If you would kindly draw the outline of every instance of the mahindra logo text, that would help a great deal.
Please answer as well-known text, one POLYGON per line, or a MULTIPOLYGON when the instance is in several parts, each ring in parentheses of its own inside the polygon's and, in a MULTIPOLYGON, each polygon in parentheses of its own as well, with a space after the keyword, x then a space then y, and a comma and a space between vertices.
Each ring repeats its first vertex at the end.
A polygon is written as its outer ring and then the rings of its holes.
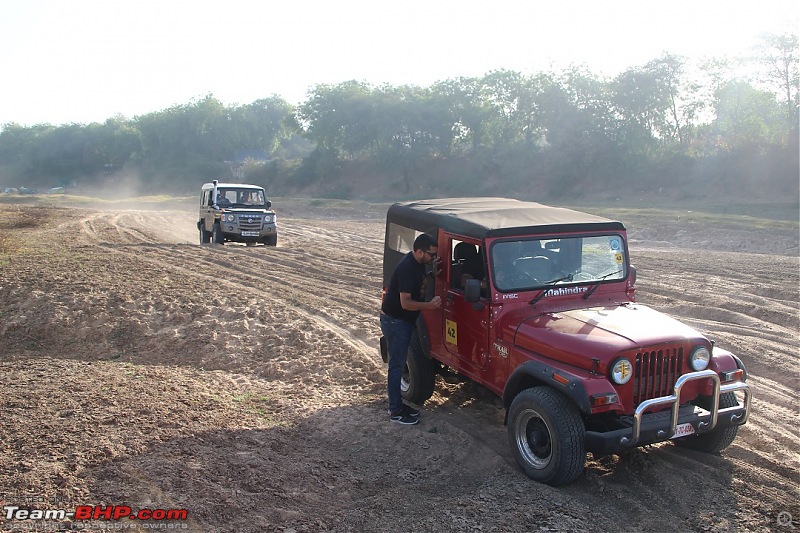
POLYGON ((588 287, 563 287, 565 288, 549 289, 545 295, 546 297, 557 296, 569 295, 580 294, 588 292, 588 287))

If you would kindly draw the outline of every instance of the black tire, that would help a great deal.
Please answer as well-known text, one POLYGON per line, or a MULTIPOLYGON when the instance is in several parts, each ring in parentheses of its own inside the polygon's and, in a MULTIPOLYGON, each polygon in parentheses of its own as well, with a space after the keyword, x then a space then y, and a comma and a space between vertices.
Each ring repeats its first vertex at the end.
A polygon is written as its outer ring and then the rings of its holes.
POLYGON ((527 476, 539 482, 554 486, 566 484, 578 478, 583 471, 586 460, 585 439, 585 427, 576 406, 564 395, 552 388, 542 386, 523 390, 513 399, 508 415, 508 438, 512 453, 520 467, 527 476))
POLYGON ((264 239, 264 244, 268 246, 277 246, 277 235, 271 235, 264 239))
POLYGON ((403 398, 412 403, 421 404, 432 396, 435 384, 435 368, 432 360, 425 356, 422 349, 418 333, 414 331, 411 338, 406 365, 401 378, 401 394, 403 398))
POLYGON ((211 241, 212 233, 205 230, 204 223, 200 223, 198 227, 199 227, 199 236, 200 244, 209 244, 211 241))
MULTIPOLYGON (((729 426, 731 427, 718 428, 708 433, 690 436, 674 440, 672 442, 678 446, 710 454, 718 454, 732 443, 735 439, 738 433, 739 426, 729 426)), ((720 397, 719 407, 724 408, 737 406, 738 402, 733 392, 723 393, 720 397)), ((707 409, 709 407, 708 402, 698 402, 699 406, 707 409)))
POLYGON ((221 229, 221 224, 218 222, 216 222, 213 227, 212 236, 212 243, 222 245, 224 244, 224 235, 221 229))

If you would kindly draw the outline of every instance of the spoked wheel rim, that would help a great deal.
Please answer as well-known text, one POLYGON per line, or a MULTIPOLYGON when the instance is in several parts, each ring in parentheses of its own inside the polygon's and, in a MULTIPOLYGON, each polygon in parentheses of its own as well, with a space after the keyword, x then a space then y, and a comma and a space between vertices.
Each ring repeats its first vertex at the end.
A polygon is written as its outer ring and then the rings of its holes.
POLYGON ((518 449, 522 457, 533 469, 544 469, 549 465, 552 459, 552 442, 551 431, 545 420, 533 410, 526 410, 517 418, 515 426, 515 438, 518 449))

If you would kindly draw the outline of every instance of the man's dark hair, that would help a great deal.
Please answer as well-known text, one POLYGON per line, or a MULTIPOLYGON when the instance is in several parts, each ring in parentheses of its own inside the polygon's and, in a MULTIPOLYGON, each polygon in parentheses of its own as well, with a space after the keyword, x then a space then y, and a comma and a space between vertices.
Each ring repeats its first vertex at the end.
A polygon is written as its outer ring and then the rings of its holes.
POLYGON ((413 251, 420 250, 427 251, 431 246, 438 247, 436 240, 432 237, 425 233, 421 233, 415 240, 413 246, 413 251))

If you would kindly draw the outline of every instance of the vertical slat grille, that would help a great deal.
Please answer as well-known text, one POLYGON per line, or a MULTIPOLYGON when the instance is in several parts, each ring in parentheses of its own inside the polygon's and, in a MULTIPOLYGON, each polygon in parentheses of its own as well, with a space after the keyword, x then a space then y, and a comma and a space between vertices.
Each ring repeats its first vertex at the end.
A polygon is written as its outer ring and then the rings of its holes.
POLYGON ((670 347, 637 353, 635 360, 634 385, 634 403, 635 407, 645 400, 672 394, 676 380, 682 373, 683 348, 678 347, 670 347))

